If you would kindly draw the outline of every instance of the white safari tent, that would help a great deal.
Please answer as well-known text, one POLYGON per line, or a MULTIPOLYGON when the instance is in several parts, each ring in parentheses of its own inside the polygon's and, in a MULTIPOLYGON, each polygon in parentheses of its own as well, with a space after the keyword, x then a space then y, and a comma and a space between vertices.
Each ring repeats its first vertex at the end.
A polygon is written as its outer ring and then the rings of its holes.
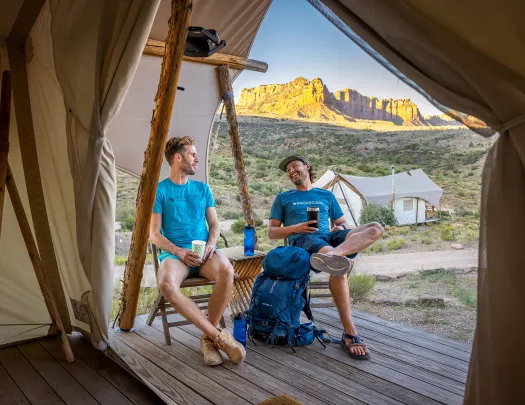
MULTIPOLYGON (((228 79, 247 67, 262 70, 261 65, 246 59, 271 0, 14 0, 0 2, 0 66, 12 74, 11 128, 7 131, 4 123, 9 116, 3 109, 0 136, 0 232, 0 346, 56 333, 58 329, 82 331, 101 350, 110 343, 108 327, 113 285, 114 226, 116 166, 142 176, 134 236, 126 273, 127 297, 137 296, 147 241, 147 226, 162 159, 162 146, 168 134, 192 133, 200 150, 206 150, 214 113, 221 99, 227 104, 233 100, 227 83, 218 79, 215 65, 229 66, 228 79), (207 62, 181 58, 188 25, 215 29, 228 45, 207 62), (43 296, 36 273, 47 286, 43 296), (50 312, 61 322, 51 323, 50 312), (163 75, 158 85, 153 77, 163 75), (19 196, 12 190, 15 180, 19 196), (7 194, 4 182, 12 189, 7 194)), ((524 0, 488 0, 472 6, 471 2, 402 0, 398 2, 334 0, 311 0, 307 1, 348 37, 402 80, 419 91, 436 105, 484 136, 500 133, 486 160, 482 188, 477 329, 465 396, 466 404, 524 403, 525 313, 525 252, 522 231, 525 227, 525 86, 524 0)), ((129 300, 125 312, 128 330, 133 324, 137 301, 129 300)), ((204 165, 196 178, 206 180, 204 165)))
POLYGON ((399 225, 417 224, 436 220, 436 210, 440 210, 440 201, 443 190, 438 186, 421 169, 397 173, 392 178, 393 175, 377 177, 361 177, 335 173, 329 170, 325 173, 314 183, 314 187, 332 190, 342 208, 348 223, 356 226, 360 224, 360 215, 367 203, 372 203, 392 207, 392 200, 394 200, 394 213, 399 225))

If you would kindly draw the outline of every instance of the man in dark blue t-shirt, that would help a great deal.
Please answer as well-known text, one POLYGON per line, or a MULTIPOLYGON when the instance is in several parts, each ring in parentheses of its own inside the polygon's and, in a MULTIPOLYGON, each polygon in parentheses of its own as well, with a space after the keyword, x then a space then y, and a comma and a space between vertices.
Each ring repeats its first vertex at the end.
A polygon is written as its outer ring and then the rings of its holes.
POLYGON ((347 275, 353 267, 353 258, 360 251, 377 241, 385 232, 379 223, 371 223, 351 229, 346 222, 342 211, 334 195, 330 191, 312 187, 313 175, 312 168, 305 156, 293 155, 281 161, 279 168, 287 173, 296 188, 277 195, 272 206, 268 231, 269 239, 286 239, 290 245, 306 249, 311 255, 311 265, 315 270, 330 273, 329 286, 344 328, 342 343, 350 356, 357 359, 369 359, 368 350, 358 335, 351 317, 350 298, 347 275), (307 207, 319 207, 319 220, 318 227, 314 227, 316 220, 308 221, 307 207), (333 227, 329 228, 332 221, 333 227))

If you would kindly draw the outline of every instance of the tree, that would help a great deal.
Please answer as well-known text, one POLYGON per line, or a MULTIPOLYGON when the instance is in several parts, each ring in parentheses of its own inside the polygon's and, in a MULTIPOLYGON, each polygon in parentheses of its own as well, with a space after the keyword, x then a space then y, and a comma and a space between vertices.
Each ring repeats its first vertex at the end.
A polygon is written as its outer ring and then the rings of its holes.
POLYGON ((372 222, 378 222, 383 226, 387 225, 394 226, 398 225, 397 219, 392 208, 390 207, 385 207, 378 204, 370 203, 363 208, 360 219, 360 223, 364 224, 372 222))

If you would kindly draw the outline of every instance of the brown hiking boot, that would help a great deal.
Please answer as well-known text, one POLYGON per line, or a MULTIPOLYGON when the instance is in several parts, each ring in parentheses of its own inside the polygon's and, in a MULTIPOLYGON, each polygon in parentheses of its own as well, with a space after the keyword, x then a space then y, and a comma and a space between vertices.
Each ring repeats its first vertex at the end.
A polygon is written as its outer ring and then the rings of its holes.
POLYGON ((219 335, 215 341, 215 347, 225 352, 233 363, 240 364, 244 359, 246 355, 246 351, 242 344, 241 344, 235 340, 230 332, 226 329, 222 329, 219 335))
POLYGON ((202 335, 200 339, 200 344, 201 350, 204 356, 204 360, 205 364, 210 366, 219 365, 223 363, 223 358, 222 356, 215 346, 214 341, 206 335, 202 335))

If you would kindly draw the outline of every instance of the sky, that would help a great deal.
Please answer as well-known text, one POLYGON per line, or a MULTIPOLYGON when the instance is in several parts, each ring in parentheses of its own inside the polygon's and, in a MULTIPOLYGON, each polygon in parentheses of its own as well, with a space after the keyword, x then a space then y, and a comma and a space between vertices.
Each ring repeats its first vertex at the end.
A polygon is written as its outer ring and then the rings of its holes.
POLYGON ((352 88, 367 96, 374 96, 378 98, 408 98, 415 102, 423 114, 438 114, 442 113, 416 91, 405 84, 372 58, 335 27, 306 0, 274 0, 259 30, 250 53, 250 58, 266 62, 269 70, 265 73, 245 71, 236 79, 233 86, 236 100, 239 98, 242 88, 253 87, 264 84, 281 84, 289 82, 297 77, 302 76, 309 80, 320 77, 331 92, 348 88, 352 88))

